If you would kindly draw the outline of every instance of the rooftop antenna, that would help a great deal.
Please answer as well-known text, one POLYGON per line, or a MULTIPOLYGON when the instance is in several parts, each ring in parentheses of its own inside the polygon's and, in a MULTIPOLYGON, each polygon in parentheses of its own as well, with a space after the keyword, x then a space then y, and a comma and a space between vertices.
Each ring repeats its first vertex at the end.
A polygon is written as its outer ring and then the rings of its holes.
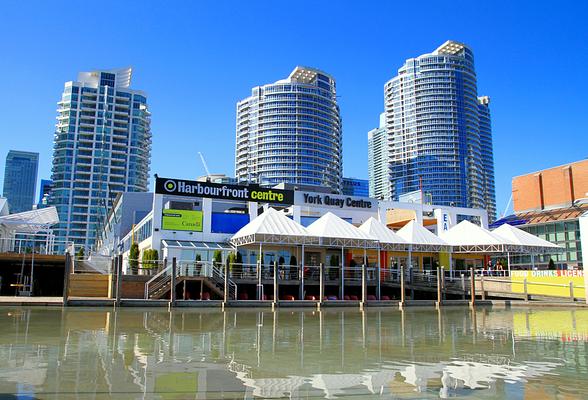
POLYGON ((202 153, 200 152, 198 152, 199 155, 205 170, 207 178, 207 180, 210 179, 210 175, 211 175, 207 166, 207 164, 202 153))

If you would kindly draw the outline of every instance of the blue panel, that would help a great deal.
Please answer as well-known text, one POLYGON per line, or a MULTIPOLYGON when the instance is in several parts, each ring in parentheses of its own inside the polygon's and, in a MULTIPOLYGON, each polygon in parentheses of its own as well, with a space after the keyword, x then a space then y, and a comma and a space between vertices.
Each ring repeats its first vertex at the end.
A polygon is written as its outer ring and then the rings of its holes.
MULTIPOLYGON (((311 224, 316 221, 320 217, 305 216, 301 216, 301 225, 305 227, 309 226, 311 224)), ((343 217, 342 219, 351 224, 352 222, 352 218, 343 217)))
POLYGON ((249 214, 218 213, 213 213, 211 221, 211 229, 212 233, 235 233, 244 226, 250 221, 249 214))
POLYGON ((309 225, 318 219, 318 217, 315 217, 301 216, 300 222, 301 220, 301 225, 305 227, 309 226, 309 225))

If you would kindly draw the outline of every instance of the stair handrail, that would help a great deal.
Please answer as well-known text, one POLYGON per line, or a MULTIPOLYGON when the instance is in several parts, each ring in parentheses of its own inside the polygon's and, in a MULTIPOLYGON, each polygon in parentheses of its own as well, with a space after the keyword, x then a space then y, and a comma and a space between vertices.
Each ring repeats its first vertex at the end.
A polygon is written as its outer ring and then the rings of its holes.
POLYGON ((145 299, 149 299, 151 292, 156 290, 160 288, 166 284, 168 280, 171 280, 171 276, 172 264, 170 264, 164 268, 150 279, 150 280, 146 282, 145 287, 145 299), (158 280, 163 276, 164 276, 164 279, 158 280), (158 282, 154 281, 159 280, 158 282))
MULTIPOLYGON (((224 284, 225 274, 223 268, 218 266, 213 263, 212 266, 212 273, 210 277, 213 282, 218 288, 224 292, 224 284)), ((237 297, 237 284, 229 278, 228 280, 229 298, 236 299, 237 297)))

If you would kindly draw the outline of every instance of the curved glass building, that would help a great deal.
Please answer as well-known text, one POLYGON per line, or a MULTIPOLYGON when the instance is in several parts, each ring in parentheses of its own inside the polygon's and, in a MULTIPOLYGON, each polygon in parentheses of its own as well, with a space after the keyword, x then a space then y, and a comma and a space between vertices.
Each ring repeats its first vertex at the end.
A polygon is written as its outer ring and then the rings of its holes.
POLYGON ((62 97, 58 104, 58 114, 54 140, 52 178, 53 184, 51 204, 56 206, 60 221, 56 229, 57 241, 73 243, 89 250, 95 242, 97 232, 103 224, 117 194, 125 192, 144 192, 148 190, 148 185, 151 155, 151 142, 150 115, 145 92, 130 89, 131 68, 110 70, 102 70, 79 73, 77 81, 66 82, 62 97))
POLYGON ((397 200, 400 195, 421 189, 432 196, 433 204, 478 208, 487 208, 491 222, 495 213, 493 160, 488 102, 483 107, 478 97, 473 51, 467 46, 453 41, 447 41, 433 52, 410 59, 398 70, 398 75, 385 84, 386 126, 389 143, 390 198, 397 200))
POLYGON ((297 66, 287 78, 270 84, 253 88, 251 96, 237 103, 236 150, 235 175, 238 181, 254 182, 263 185, 273 185, 281 183, 324 186, 340 192, 342 188, 342 126, 339 108, 337 102, 335 80, 329 75, 317 69, 297 66))

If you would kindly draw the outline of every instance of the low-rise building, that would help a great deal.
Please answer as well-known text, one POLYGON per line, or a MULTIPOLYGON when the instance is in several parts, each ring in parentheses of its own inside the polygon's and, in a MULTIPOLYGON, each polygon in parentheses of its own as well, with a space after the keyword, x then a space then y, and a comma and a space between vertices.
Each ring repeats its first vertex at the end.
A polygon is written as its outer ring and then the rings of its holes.
MULTIPOLYGON (((284 210, 288 216, 301 225, 308 226, 325 214, 330 212, 346 221, 358 226, 372 217, 385 222, 387 210, 407 208, 412 210, 418 223, 423 224, 423 213, 433 215, 438 224, 428 227, 435 232, 442 232, 458 222, 458 215, 477 217, 483 227, 487 227, 487 211, 461 208, 382 201, 373 198, 293 189, 283 185, 278 188, 268 188, 255 185, 235 185, 157 177, 155 190, 149 203, 146 198, 141 200, 142 219, 138 220, 136 207, 124 205, 140 193, 125 194, 119 197, 110 213, 108 222, 104 224, 101 243, 103 247, 95 249, 102 254, 123 254, 123 259, 128 260, 131 244, 137 242, 140 252, 149 249, 157 250, 159 259, 195 260, 210 261, 216 252, 221 252, 223 260, 233 249, 228 241, 234 234, 269 207, 284 210), (133 224, 122 224, 126 209, 128 214, 134 212, 133 224)), ((256 263, 256 252, 242 254, 244 263, 256 263)))
MULTIPOLYGON (((535 257, 534 262, 538 268, 549 268, 551 262, 551 268, 561 268, 576 269, 582 267, 582 251, 579 221, 580 216, 588 211, 588 159, 514 177, 512 181, 512 190, 514 209, 514 213, 495 222, 491 227, 498 227, 504 223, 508 223, 544 239, 562 246, 565 250, 558 254, 547 254, 535 257)), ((531 264, 531 255, 513 256, 511 260, 513 267, 525 267, 531 264)))

